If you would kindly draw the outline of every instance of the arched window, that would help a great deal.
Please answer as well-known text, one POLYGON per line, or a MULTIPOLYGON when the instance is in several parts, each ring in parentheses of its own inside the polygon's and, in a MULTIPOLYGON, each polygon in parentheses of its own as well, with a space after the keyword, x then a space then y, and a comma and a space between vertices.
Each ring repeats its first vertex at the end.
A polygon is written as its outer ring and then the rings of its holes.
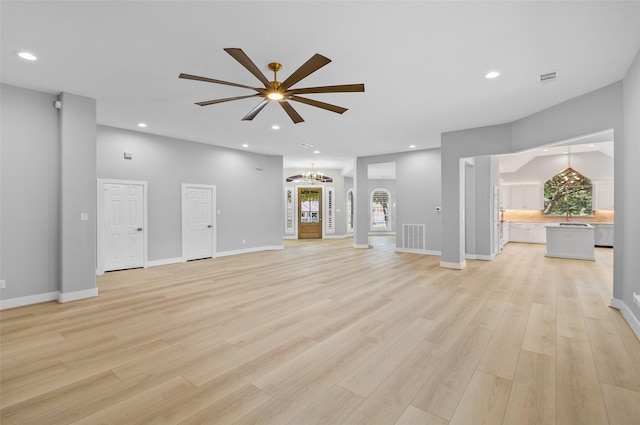
POLYGON ((353 233, 354 227, 354 194, 352 188, 347 192, 346 205, 346 233, 353 233))
POLYGON ((544 215, 566 215, 567 217, 574 216, 588 216, 592 215, 592 184, 591 180, 569 166, 564 170, 545 182, 544 187, 544 215))
POLYGON ((390 210, 389 206, 390 198, 390 191, 379 188, 372 191, 370 202, 371 207, 370 214, 371 230, 377 231, 386 230, 391 230, 390 221, 390 210))

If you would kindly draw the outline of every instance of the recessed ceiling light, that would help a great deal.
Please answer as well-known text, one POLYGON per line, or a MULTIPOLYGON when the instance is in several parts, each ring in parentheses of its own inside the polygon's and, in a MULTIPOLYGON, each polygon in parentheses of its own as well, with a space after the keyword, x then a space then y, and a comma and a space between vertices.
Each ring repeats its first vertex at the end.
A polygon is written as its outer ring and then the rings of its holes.
POLYGON ((279 130, 280 128, 280 126, 276 124, 277 125, 272 125, 271 129, 272 128, 274 130, 279 130))
POLYGON ((321 152, 318 150, 313 151, 314 154, 318 154, 321 152))
POLYGON ((248 148, 250 146, 247 144, 242 144, 243 149, 244 148, 248 148))
POLYGON ((588 147, 595 147, 595 144, 589 144, 588 147))
POLYGON ((409 145, 409 148, 412 149, 416 148, 416 145, 409 145))
POLYGON ((500 74, 499 72, 495 71, 489 71, 485 76, 485 78, 489 79, 493 79, 498 77, 500 74))
POLYGON ((141 122, 137 124, 138 127, 145 128, 147 127, 147 124, 145 123, 141 122))
POLYGON ((543 152, 547 152, 550 150, 548 149, 543 149, 543 152))
POLYGON ((37 58, 33 53, 26 51, 19 51, 15 53, 21 58, 30 61, 35 61, 38 59, 37 58))

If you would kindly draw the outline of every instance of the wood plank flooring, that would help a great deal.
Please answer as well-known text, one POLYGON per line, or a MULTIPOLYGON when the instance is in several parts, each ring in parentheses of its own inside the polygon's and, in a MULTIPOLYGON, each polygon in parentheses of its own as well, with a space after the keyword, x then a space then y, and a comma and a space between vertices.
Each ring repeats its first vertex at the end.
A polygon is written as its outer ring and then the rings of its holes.
POLYGON ((100 297, 65 304, 45 303, 1 312, 0 424, 202 424, 353 425, 482 424, 631 425, 640 421, 640 344, 617 311, 607 307, 612 293, 612 250, 597 248, 595 262, 544 258, 544 246, 510 243, 495 261, 471 261, 460 271, 439 268, 439 257, 394 252, 395 237, 371 237, 372 249, 352 249, 352 240, 285 241, 285 250, 254 253, 151 268, 108 273, 98 278, 100 297))

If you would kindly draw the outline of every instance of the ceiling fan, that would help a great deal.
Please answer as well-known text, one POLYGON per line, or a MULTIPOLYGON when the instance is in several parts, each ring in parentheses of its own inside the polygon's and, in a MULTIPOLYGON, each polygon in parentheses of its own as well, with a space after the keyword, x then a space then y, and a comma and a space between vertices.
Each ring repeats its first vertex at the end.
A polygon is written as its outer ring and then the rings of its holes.
POLYGON ((224 50, 234 58, 260 81, 265 87, 253 87, 241 84, 181 73, 179 78, 201 81, 250 89, 258 92, 254 94, 199 102, 195 105, 204 106, 253 97, 264 98, 261 102, 244 116, 241 120, 248 121, 253 120, 264 107, 271 101, 277 101, 294 123, 299 123, 304 121, 288 101, 295 101, 341 114, 348 110, 342 107, 299 96, 301 94, 351 92, 364 92, 364 84, 352 84, 299 88, 290 88, 295 84, 317 70, 331 62, 331 60, 319 54, 313 56, 282 82, 277 81, 277 73, 283 66, 279 63, 272 63, 268 64, 269 69, 274 72, 273 81, 269 81, 259 69, 240 48, 225 48, 224 50))

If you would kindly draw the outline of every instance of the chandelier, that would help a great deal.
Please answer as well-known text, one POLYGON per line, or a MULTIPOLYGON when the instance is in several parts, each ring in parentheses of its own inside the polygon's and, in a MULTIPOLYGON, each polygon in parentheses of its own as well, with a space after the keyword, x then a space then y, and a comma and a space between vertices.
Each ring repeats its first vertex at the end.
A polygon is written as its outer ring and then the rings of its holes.
POLYGON ((314 185, 318 183, 329 183, 334 182, 332 178, 324 175, 322 172, 316 172, 314 167, 314 163, 311 163, 311 170, 308 172, 293 176, 288 177, 285 181, 290 182, 305 183, 309 184, 314 185))

